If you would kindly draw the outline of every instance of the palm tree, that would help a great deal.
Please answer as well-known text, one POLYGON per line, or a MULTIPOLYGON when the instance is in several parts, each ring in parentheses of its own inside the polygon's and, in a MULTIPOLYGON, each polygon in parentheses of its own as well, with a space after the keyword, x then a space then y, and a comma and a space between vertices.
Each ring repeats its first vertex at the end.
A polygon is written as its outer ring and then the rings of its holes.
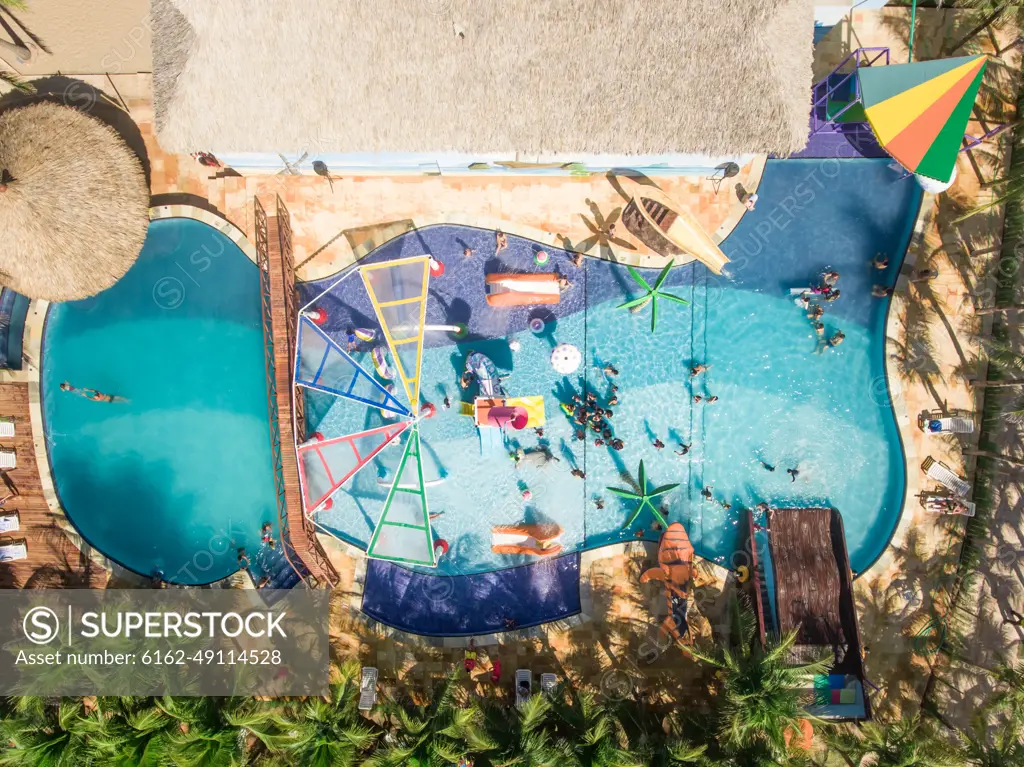
POLYGON ((849 764, 867 763, 877 767, 961 767, 964 763, 963 756, 947 743, 936 738, 932 729, 923 724, 919 714, 884 724, 873 722, 864 724, 858 736, 848 731, 826 732, 825 738, 831 748, 844 757, 849 764))
POLYGON ((478 753, 487 753, 496 747, 483 730, 479 709, 464 706, 453 673, 442 682, 434 692, 429 703, 421 704, 408 699, 400 701, 390 700, 385 702, 383 708, 394 729, 384 737, 383 743, 365 762, 366 767, 437 767, 456 763, 478 753))
POLYGON ((740 611, 739 605, 734 601, 731 607, 735 635, 739 638, 734 648, 720 647, 710 651, 691 649, 693 657, 718 669, 719 705, 716 713, 718 738, 730 749, 765 747, 774 757, 783 758, 787 753, 787 732, 799 732, 803 720, 820 721, 804 710, 804 705, 811 701, 806 689, 808 678, 813 675, 827 673, 832 659, 825 654, 816 660, 799 665, 790 665, 788 655, 797 638, 797 630, 792 631, 779 641, 771 640, 764 646, 757 640, 753 616, 749 610, 740 611))
POLYGON ((627 301, 617 307, 628 309, 632 312, 639 312, 650 302, 652 312, 651 327, 653 333, 656 329, 656 325, 658 313, 657 308, 657 300, 661 298, 682 304, 689 304, 686 300, 674 295, 663 292, 661 288, 675 260, 670 260, 660 273, 652 288, 633 267, 627 265, 627 269, 635 281, 646 291, 645 295, 627 301))
POLYGON ((942 45, 937 58, 955 54, 967 43, 990 27, 1000 28, 1008 24, 1012 24, 1014 29, 1020 29, 1024 23, 1024 10, 1019 3, 1009 0, 960 0, 959 7, 971 10, 970 18, 974 19, 975 26, 950 46, 942 45))
MULTIPOLYGON (((11 12, 28 10, 25 0, 0 0, 0 15, 5 15, 34 43, 42 50, 48 53, 50 52, 44 42, 24 26, 11 12)), ((32 54, 27 46, 15 36, 15 42, 13 43, 0 39, 0 51, 5 51, 19 58, 27 58, 32 54)), ((34 87, 20 78, 16 74, 0 69, 0 82, 4 82, 18 90, 26 92, 34 92, 34 87)), ((10 28, 9 24, 5 25, 10 28)))
POLYGON ((277 743, 282 754, 271 762, 279 765, 294 764, 313 767, 353 767, 361 762, 377 741, 378 735, 374 728, 369 726, 358 710, 360 666, 357 660, 348 660, 338 670, 338 682, 331 684, 329 701, 319 697, 307 698, 298 710, 296 719, 277 743))
POLYGON ((559 763, 565 767, 644 767, 641 754, 636 754, 626 749, 623 728, 614 716, 596 701, 595 697, 590 692, 564 688, 563 694, 556 695, 553 700, 555 741, 555 747, 561 757, 559 763))
POLYGON ((96 752, 91 743, 93 735, 103 733, 105 718, 99 705, 87 712, 82 698, 55 699, 26 696, 13 699, 13 708, 0 723, 0 741, 7 747, 0 751, 0 767, 78 767, 92 763, 96 752))
POLYGON ((103 732, 92 734, 91 744, 102 763, 111 767, 163 767, 170 758, 170 736, 178 730, 179 722, 157 706, 153 698, 117 698, 109 701, 107 726, 103 732))
POLYGON ((168 763, 177 767, 235 767, 276 746, 286 722, 280 715, 256 700, 244 698, 175 698, 165 697, 155 702, 158 708, 177 722, 168 739, 168 763))
POLYGON ((483 726, 489 738, 494 744, 494 751, 474 760, 477 767, 557 767, 562 757, 554 747, 550 726, 552 715, 551 699, 546 695, 533 695, 523 705, 511 710, 507 706, 489 697, 480 704, 483 726))
POLYGON ((648 492, 647 487, 647 479, 644 464, 642 459, 639 466, 638 481, 638 492, 625 489, 608 487, 607 490, 613 494, 626 499, 639 501, 637 508, 624 525, 623 529, 629 528, 645 508, 649 507, 653 515, 665 527, 669 526, 667 521, 651 500, 678 487, 678 483, 674 483, 657 487, 648 492))
POLYGON ((580 216, 586 226, 591 232, 591 236, 578 243, 574 250, 581 253, 585 253, 598 244, 602 255, 607 261, 617 261, 611 244, 630 250, 636 250, 635 246, 626 240, 616 237, 613 233, 616 222, 621 214, 622 208, 618 207, 612 210, 606 220, 595 203, 588 199, 586 201, 590 208, 593 216, 593 222, 581 213, 580 216))

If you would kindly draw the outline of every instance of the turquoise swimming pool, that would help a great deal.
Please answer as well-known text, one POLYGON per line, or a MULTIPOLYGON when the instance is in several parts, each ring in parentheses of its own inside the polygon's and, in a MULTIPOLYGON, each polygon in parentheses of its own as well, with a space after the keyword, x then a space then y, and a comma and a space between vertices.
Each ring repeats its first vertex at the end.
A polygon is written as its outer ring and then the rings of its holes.
POLYGON ((58 496, 70 520, 93 547, 128 569, 147 576, 159 571, 167 581, 193 585, 215 581, 237 570, 237 548, 245 547, 252 557, 258 554, 262 521, 276 522, 276 502, 269 439, 258 269, 232 241, 211 226, 187 218, 152 221, 139 261, 117 285, 87 300, 49 306, 43 339, 41 390, 47 447, 58 496), (126 399, 118 402, 95 402, 59 388, 64 381, 126 399))
MULTIPOLYGON (((664 499, 669 521, 683 521, 699 554, 723 564, 736 564, 740 513, 763 501, 778 506, 833 506, 842 512, 853 571, 867 569, 888 543, 902 509, 906 468, 884 373, 884 324, 888 301, 871 297, 872 284, 895 282, 920 200, 920 191, 876 160, 770 161, 759 189, 760 202, 721 246, 733 262, 719 278, 697 263, 673 269, 667 283, 689 306, 662 304, 657 334, 649 333, 649 311, 634 316, 614 307, 635 293, 633 280, 621 266, 589 259, 581 271, 569 264, 567 254, 548 248, 555 268, 575 283, 539 336, 525 328, 527 309, 495 310, 482 305, 484 273, 531 269, 536 243, 510 236, 508 252, 494 257, 494 232, 458 226, 429 227, 388 243, 369 258, 379 260, 429 253, 446 265, 445 275, 432 283, 427 320, 467 322, 472 338, 457 344, 441 333, 431 336, 424 358, 422 398, 439 405, 439 416, 421 423, 429 479, 441 479, 428 493, 435 535, 450 544, 436 571, 440 574, 468 574, 524 564, 528 558, 492 553, 490 527, 528 521, 553 521, 562 525, 565 552, 641 537, 658 540, 648 515, 623 531, 632 508, 607 492, 607 486, 625 486, 643 458, 651 484, 681 483, 664 499), (510 396, 544 395, 548 421, 542 437, 531 431, 518 433, 513 444, 529 449, 545 443, 560 460, 541 467, 515 467, 505 453, 482 455, 471 419, 457 415, 463 361, 470 350, 486 353, 508 377, 503 383, 510 396), (619 452, 573 439, 573 429, 557 405, 584 385, 607 399, 612 382, 619 387, 612 423, 625 448, 619 452), (828 307, 824 320, 828 336, 842 329, 846 342, 819 355, 811 324, 789 295, 789 288, 811 284, 828 268, 840 271, 842 297, 828 307), (586 368, 565 379, 553 371, 548 360, 554 342, 574 344, 585 352, 586 368), (890 255, 889 269, 879 272, 870 264, 878 251, 890 255), (711 366, 707 374, 691 381, 689 367, 698 362, 711 366), (598 369, 611 362, 620 374, 609 381, 598 369), (714 404, 693 402, 693 394, 720 397, 714 404), (684 457, 673 452, 681 441, 691 447, 684 457), (585 480, 569 474, 572 466, 585 470, 585 480), (449 411, 440 407, 445 396, 457 404, 449 411), (467 246, 479 255, 469 260, 461 255, 467 246), (713 488, 710 502, 700 491, 713 488)), ((366 548, 402 450, 391 448, 336 495, 333 508, 317 513, 317 521, 338 537, 366 548)), ((312 391, 307 396, 307 427, 331 437, 382 424, 381 415, 312 391)), ((353 303, 359 278, 339 291, 356 326, 372 326, 374 320, 353 303)), ((324 283, 303 288, 310 299, 324 287, 324 283)))

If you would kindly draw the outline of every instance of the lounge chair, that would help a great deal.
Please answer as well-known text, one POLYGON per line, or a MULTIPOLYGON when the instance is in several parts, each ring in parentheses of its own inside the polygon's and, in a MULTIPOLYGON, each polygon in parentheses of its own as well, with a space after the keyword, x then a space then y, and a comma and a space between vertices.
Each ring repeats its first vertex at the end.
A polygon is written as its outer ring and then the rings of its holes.
POLYGON ((12 449, 2 449, 0 452, 0 470, 10 470, 16 468, 16 452, 12 449))
POLYGON ((972 502, 958 498, 937 496, 933 496, 924 500, 923 503, 925 510, 933 513, 959 515, 970 517, 975 516, 976 510, 976 505, 972 502))
POLYGON ((15 436, 15 422, 13 417, 0 417, 0 438, 11 438, 15 436))
POLYGON ((927 476, 935 480, 951 491, 955 495, 961 498, 966 497, 971 488, 968 482, 954 473, 942 461, 936 461, 929 456, 922 464, 922 469, 926 472, 927 476))
POLYGON ((542 693, 550 696, 553 694, 557 686, 557 678, 555 674, 551 673, 543 673, 540 677, 540 685, 542 693))
POLYGON ((532 672, 528 669, 518 669, 515 673, 516 697, 516 707, 523 707, 532 695, 532 672))
POLYGON ((922 427, 925 434, 929 435, 955 433, 966 434, 974 433, 975 427, 973 420, 957 417, 949 417, 951 418, 928 419, 924 421, 922 427))
POLYGON ((377 692, 378 669, 373 667, 363 667, 361 676, 360 695, 358 705, 358 710, 363 711, 368 711, 372 709, 376 702, 377 692))
POLYGON ((27 558, 27 544, 25 539, 15 539, 8 537, 4 538, 0 538, 0 563, 22 560, 27 558))
POLYGON ((0 534, 15 532, 20 529, 20 521, 19 512, 16 508, 0 514, 0 534))

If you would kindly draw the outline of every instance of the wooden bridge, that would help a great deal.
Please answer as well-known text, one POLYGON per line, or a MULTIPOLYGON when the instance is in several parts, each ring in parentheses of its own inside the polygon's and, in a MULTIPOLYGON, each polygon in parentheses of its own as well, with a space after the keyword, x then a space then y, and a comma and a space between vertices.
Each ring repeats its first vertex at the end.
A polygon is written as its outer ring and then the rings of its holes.
POLYGON ((290 564, 309 587, 332 587, 338 583, 338 576, 319 543, 312 522, 304 515, 295 449, 296 440, 304 438, 304 415, 303 398, 293 385, 298 305, 296 300, 290 217, 280 197, 275 197, 273 215, 268 215, 258 199, 254 199, 257 262, 260 272, 270 431, 282 549, 290 564))

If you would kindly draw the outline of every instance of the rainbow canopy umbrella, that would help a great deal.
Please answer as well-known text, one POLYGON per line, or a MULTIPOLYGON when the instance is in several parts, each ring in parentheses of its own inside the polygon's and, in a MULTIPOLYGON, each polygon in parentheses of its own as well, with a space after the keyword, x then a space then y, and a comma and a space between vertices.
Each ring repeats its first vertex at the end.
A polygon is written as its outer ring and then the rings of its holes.
POLYGON ((950 180, 987 63, 986 56, 981 55, 906 64, 862 68, 858 70, 859 91, 868 122, 880 144, 890 155, 909 171, 944 183, 950 180))

